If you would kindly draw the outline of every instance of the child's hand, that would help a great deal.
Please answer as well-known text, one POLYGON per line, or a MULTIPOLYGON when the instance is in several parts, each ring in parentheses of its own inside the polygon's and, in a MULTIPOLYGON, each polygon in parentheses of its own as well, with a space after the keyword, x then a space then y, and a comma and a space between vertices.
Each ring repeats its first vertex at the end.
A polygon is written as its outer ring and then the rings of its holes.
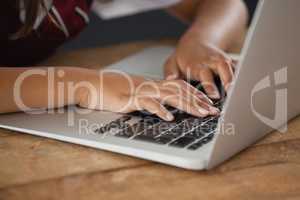
POLYGON ((232 59, 227 56, 222 50, 212 45, 204 43, 204 42, 192 36, 185 36, 179 43, 178 47, 176 51, 168 60, 165 65, 165 76, 167 80, 171 80, 183 78, 188 78, 200 81, 203 85, 206 92, 209 97, 213 99, 219 99, 220 95, 214 82, 214 74, 219 76, 226 91, 227 91, 232 81, 233 77, 233 63, 232 59))
POLYGON ((125 74, 108 72, 100 74, 96 72, 86 77, 93 87, 84 87, 78 94, 79 106, 91 109, 105 110, 114 112, 127 113, 139 110, 146 110, 149 112, 157 115, 165 120, 170 121, 174 119, 174 116, 162 105, 166 104, 184 111, 198 117, 204 117, 210 115, 215 115, 219 113, 218 109, 212 106, 212 103, 204 94, 185 82, 180 80, 160 81, 145 80, 143 77, 131 76, 125 74))

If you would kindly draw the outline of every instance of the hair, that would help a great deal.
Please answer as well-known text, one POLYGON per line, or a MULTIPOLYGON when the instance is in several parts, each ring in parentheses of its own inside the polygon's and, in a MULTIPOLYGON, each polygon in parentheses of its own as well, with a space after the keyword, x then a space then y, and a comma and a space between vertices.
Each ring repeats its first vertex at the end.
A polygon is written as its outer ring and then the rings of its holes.
POLYGON ((16 4, 18 9, 19 9, 20 2, 23 1, 24 3, 24 8, 26 13, 25 17, 25 21, 24 23, 18 31, 14 34, 13 33, 12 39, 18 39, 24 37, 25 37, 30 34, 33 30, 34 24, 38 16, 40 7, 45 8, 44 4, 44 0, 16 0, 16 4))

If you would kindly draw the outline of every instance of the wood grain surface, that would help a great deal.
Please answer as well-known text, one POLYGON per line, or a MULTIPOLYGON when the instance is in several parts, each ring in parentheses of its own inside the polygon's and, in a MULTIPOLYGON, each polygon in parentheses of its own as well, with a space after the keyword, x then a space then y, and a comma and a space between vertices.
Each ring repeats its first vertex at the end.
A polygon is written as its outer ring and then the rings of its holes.
MULTIPOLYGON (((8 131, 0 129, 0 200, 19 199, 93 199, 97 200, 132 199, 155 199, 159 200, 174 199, 184 200, 207 199, 233 200, 238 199, 252 199, 265 200, 300 199, 300 117, 290 121, 288 133, 282 134, 274 132, 261 141, 242 152, 218 167, 210 171, 189 171, 117 154, 25 134, 8 131)), ((56 55, 43 64, 50 66, 78 66, 96 68, 102 67, 149 46, 160 44, 173 44, 173 41, 149 41, 132 43, 97 49, 90 49, 56 55)))

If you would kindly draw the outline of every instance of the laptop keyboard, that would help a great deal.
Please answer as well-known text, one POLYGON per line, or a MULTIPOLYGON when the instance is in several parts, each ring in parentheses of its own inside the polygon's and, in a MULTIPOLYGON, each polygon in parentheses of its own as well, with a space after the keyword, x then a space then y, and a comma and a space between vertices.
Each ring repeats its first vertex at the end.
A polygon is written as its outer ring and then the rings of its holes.
MULTIPOLYGON (((212 116, 201 118, 194 117, 173 108, 172 112, 176 119, 172 122, 167 122, 158 118, 158 117, 140 112, 135 112, 129 115, 124 116, 100 128, 95 130, 95 133, 102 135, 107 134, 113 134, 114 136, 130 140, 135 140, 153 143, 161 145, 166 145, 177 148, 185 148, 192 151, 196 150, 213 140, 218 123, 219 116, 212 116), (139 117, 141 120, 133 124, 127 123, 134 117, 139 117)), ((215 102, 215 106, 222 110, 224 99, 219 101, 215 102)))
MULTIPOLYGON (((204 118, 197 118, 182 112, 178 111, 174 114, 176 119, 172 122, 167 122, 156 117, 152 115, 148 116, 141 116, 142 114, 135 113, 131 115, 127 115, 120 118, 110 123, 105 126, 95 130, 95 133, 102 135, 107 134, 113 134, 114 136, 126 139, 143 141, 163 145, 167 145, 171 147, 182 148, 186 148, 189 150, 196 150, 203 146, 211 141, 214 137, 218 122, 219 116, 212 116, 204 118), (131 125, 127 122, 138 115, 143 119, 131 125)), ((214 105, 221 108, 222 102, 218 102, 214 105)))

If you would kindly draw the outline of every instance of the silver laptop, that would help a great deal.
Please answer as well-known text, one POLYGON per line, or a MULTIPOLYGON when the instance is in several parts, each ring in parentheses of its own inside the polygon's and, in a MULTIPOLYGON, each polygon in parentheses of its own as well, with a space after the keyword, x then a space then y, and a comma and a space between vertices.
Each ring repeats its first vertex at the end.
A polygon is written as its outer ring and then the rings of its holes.
MULTIPOLYGON (((217 117, 196 118, 176 110, 172 110, 177 118, 172 122, 166 122, 145 113, 134 113, 127 115, 123 115, 106 112, 90 111, 73 107, 49 111, 53 113, 31 114, 24 113, 0 115, 0 127, 21 132, 115 152, 193 170, 209 169, 217 165, 246 148, 275 129, 285 133, 287 122, 300 113, 300 94, 299 90, 300 80, 300 62, 299 57, 300 47, 299 43, 300 27, 299 23, 300 15, 300 0, 261 0, 258 6, 255 17, 250 28, 238 65, 234 85, 224 99, 214 103, 223 110, 221 116, 217 117)), ((157 78, 163 78, 163 63, 174 49, 170 47, 161 46, 143 51, 108 67, 108 69, 115 69, 134 74, 157 78)), ((198 85, 200 90, 202 85, 198 85)))

